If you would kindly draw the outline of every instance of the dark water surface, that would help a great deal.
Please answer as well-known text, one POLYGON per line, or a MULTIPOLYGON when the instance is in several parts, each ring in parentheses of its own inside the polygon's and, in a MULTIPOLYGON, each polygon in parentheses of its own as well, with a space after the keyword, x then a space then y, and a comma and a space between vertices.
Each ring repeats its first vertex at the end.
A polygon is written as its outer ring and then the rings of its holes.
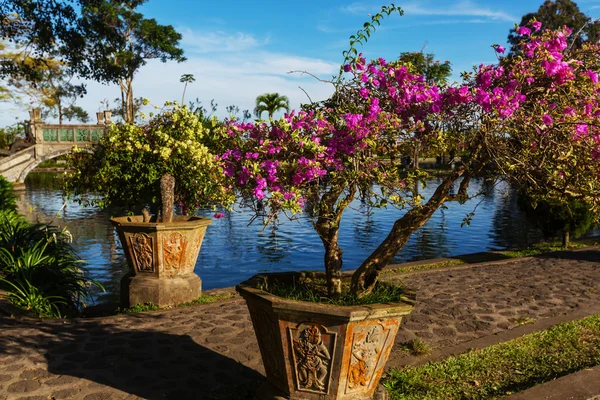
MULTIPOLYGON (((298 221, 284 221, 276 227, 263 228, 259 221, 249 226, 249 214, 240 212, 231 212, 208 228, 195 270, 202 279, 204 289, 232 286, 261 271, 283 271, 303 269, 322 269, 324 248, 306 215, 298 221)), ((528 245, 541 239, 540 233, 529 225, 517 206, 516 192, 503 184, 493 186, 477 179, 472 182, 470 192, 474 193, 486 188, 487 195, 463 204, 449 203, 447 209, 437 211, 424 227, 414 234, 407 245, 395 256, 395 262, 399 262, 456 255, 528 245), (478 204, 476 213, 469 226, 461 227, 464 217, 478 204)), ((126 271, 123 252, 115 231, 109 222, 109 215, 94 208, 84 208, 71 201, 64 202, 54 174, 44 173, 30 173, 26 181, 27 190, 21 196, 21 212, 30 212, 30 217, 65 225, 72 234, 76 251, 89 263, 88 267, 93 277, 105 285, 107 292, 96 295, 99 301, 115 300, 118 295, 119 281, 126 271)), ((344 251, 344 269, 355 269, 383 240, 396 219, 405 212, 394 208, 376 210, 370 216, 361 211, 361 201, 355 200, 343 217, 340 232, 340 244, 344 251)), ((421 193, 427 198, 432 193, 440 179, 431 179, 421 193)), ((215 212, 207 210, 199 213, 210 218, 215 212)))

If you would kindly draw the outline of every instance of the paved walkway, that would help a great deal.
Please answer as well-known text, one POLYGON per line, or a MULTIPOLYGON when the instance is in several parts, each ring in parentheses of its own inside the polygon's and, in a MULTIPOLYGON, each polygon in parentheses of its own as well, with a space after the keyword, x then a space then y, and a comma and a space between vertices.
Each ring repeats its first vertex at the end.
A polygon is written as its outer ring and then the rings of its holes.
MULTIPOLYGON (((248 399, 264 377, 258 348, 244 302, 239 297, 231 300, 174 310, 82 320, 50 321, 18 320, 0 316, 0 399, 38 400, 57 399, 248 399)), ((402 283, 417 290, 417 306, 400 331, 397 341, 402 342, 418 336, 435 347, 446 347, 511 329, 523 322, 569 313, 600 300, 600 251, 580 251, 507 263, 425 272, 401 278, 402 283)), ((389 365, 399 365, 405 354, 400 351, 393 351, 389 365)), ((401 279, 390 274, 389 279, 401 279)))

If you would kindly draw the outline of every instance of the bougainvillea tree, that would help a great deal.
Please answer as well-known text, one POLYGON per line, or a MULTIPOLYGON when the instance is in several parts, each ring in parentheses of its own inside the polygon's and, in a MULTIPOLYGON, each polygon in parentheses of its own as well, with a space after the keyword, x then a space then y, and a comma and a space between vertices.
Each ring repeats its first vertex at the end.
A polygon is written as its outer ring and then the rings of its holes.
MULTIPOLYGON (((555 31, 548 31, 522 42, 521 56, 499 59, 498 65, 482 65, 463 75, 463 83, 442 89, 408 72, 406 68, 380 59, 368 62, 360 55, 343 66, 344 74, 333 96, 323 103, 306 107, 270 124, 228 121, 219 129, 223 151, 219 158, 232 187, 237 188, 244 201, 269 223, 282 214, 292 216, 309 207, 314 226, 325 248, 324 261, 330 297, 341 293, 342 250, 338 239, 340 223, 344 211, 358 193, 370 199, 372 206, 393 206, 404 209, 383 241, 355 270, 350 289, 359 297, 371 292, 382 270, 420 227, 446 202, 464 202, 476 194, 468 191, 471 178, 479 176, 505 180, 527 192, 532 198, 564 202, 574 198, 584 201, 597 213, 600 205, 600 116, 599 93, 600 47, 588 43, 578 50, 567 46, 568 28, 555 31), (427 200, 418 194, 415 183, 424 178, 423 172, 404 169, 385 161, 386 156, 400 157, 413 147, 415 141, 441 151, 461 146, 462 165, 446 176, 427 200)), ((533 21, 517 30, 524 37, 541 29, 540 22, 533 21)), ((492 46, 499 55, 505 50, 500 46, 492 46)))
MULTIPOLYGON (((481 65, 471 73, 463 74, 463 84, 443 88, 427 83, 423 77, 410 74, 405 67, 380 59, 368 62, 360 55, 344 66, 344 79, 336 84, 336 92, 328 101, 290 113, 272 124, 229 121, 219 129, 224 149, 220 158, 225 173, 247 204, 270 223, 281 214, 290 216, 310 208, 314 226, 325 247, 325 266, 330 297, 341 292, 342 251, 338 239, 340 223, 344 211, 359 192, 377 206, 394 206, 405 209, 381 244, 356 268, 350 289, 359 296, 369 293, 377 282, 380 272, 421 226, 445 203, 456 201, 463 203, 475 194, 468 191, 471 178, 478 176, 505 180, 527 192, 532 198, 564 202, 574 198, 587 202, 595 213, 600 207, 600 106, 597 99, 600 92, 598 79, 600 47, 590 44, 576 50, 567 46, 568 28, 555 31, 546 31, 532 39, 522 41, 521 56, 499 60, 498 65, 481 65), (462 165, 445 177, 428 200, 419 195, 415 183, 424 178, 422 172, 404 169, 385 161, 385 157, 405 155, 415 141, 443 151, 459 146, 463 149, 462 165)), ((541 28, 539 21, 517 29, 524 38, 541 28)), ((500 46, 493 46, 498 54, 505 50, 500 46)))

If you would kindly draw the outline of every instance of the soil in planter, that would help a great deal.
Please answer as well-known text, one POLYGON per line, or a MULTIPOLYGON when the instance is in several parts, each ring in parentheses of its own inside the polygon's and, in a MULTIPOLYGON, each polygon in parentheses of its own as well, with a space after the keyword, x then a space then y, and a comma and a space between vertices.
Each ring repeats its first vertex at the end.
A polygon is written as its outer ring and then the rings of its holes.
POLYGON ((340 306, 352 306, 373 304, 392 303, 399 302, 406 298, 407 292, 400 287, 384 282, 378 282, 372 292, 363 298, 359 298, 350 292, 350 282, 343 282, 342 293, 338 298, 332 299, 327 296, 327 287, 326 280, 321 278, 316 278, 312 279, 307 277, 292 283, 287 282, 275 281, 270 282, 269 287, 262 289, 272 294, 286 299, 328 304, 340 306))

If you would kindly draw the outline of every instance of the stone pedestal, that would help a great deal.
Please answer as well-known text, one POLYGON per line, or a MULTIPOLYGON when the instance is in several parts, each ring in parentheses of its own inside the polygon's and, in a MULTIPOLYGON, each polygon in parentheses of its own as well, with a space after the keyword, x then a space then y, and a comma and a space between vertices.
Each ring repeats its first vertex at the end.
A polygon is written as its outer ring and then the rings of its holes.
POLYGON ((371 399, 374 395, 391 350, 403 316, 407 315, 413 310, 414 300, 407 297, 405 302, 346 307, 289 300, 275 296, 258 288, 267 288, 272 280, 287 282, 298 282, 301 278, 300 274, 259 274, 235 288, 246 300, 259 346, 268 381, 256 394, 256 398, 262 400, 288 399, 303 400, 371 399))
POLYGON ((111 222, 115 225, 131 271, 121 281, 121 299, 123 308, 150 302, 162 307, 176 305, 197 299, 201 292, 201 279, 193 272, 207 226, 212 223, 211 219, 200 217, 180 216, 174 217, 172 223, 143 222, 142 216, 112 218, 111 222))
POLYGON ((149 302, 163 307, 169 305, 175 305, 185 303, 199 298, 201 294, 201 280, 199 276, 193 273, 187 275, 182 277, 175 277, 159 279, 159 278, 140 276, 129 273, 121 279, 121 303, 124 307, 128 307, 149 302))

